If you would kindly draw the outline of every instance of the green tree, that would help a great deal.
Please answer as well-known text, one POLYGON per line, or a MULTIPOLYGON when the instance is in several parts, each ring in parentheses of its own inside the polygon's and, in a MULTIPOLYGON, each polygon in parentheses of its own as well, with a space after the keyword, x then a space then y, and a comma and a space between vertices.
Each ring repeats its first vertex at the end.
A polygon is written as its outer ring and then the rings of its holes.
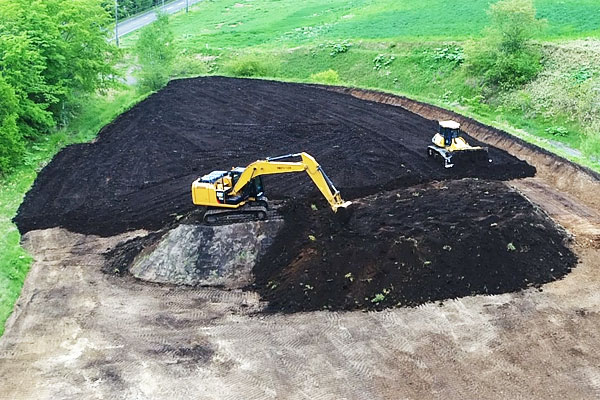
POLYGON ((172 70, 173 63, 175 56, 175 49, 173 44, 174 36, 169 24, 168 16, 164 14, 159 14, 157 21, 144 28, 141 33, 135 49, 141 68, 139 75, 140 80, 139 85, 141 91, 154 91, 159 89, 165 85, 168 81, 172 70))
POLYGON ((26 136, 33 137, 38 132, 48 131, 54 124, 52 113, 48 109, 51 103, 57 103, 60 90, 47 84, 43 75, 46 69, 46 60, 35 47, 33 41, 25 33, 2 36, 0 40, 0 71, 6 84, 10 86, 18 101, 15 110, 20 131, 26 136))
POLYGON ((17 127, 17 123, 18 113, 17 115, 18 100, 12 88, 0 73, 0 173, 10 171, 20 161, 24 151, 23 140, 17 127))
MULTIPOLYGON (((118 6, 119 18, 124 18, 129 16, 149 9, 160 4, 161 4, 161 0, 118 0, 118 6)), ((112 18, 114 18, 114 0, 109 1, 105 0, 102 3, 103 7, 108 10, 112 18)))
POLYGON ((2 33, 0 40, 0 71, 4 71, 5 78, 14 89, 20 101, 19 124, 29 138, 34 133, 42 133, 52 127, 57 119, 62 118, 62 114, 72 100, 80 96, 111 85, 115 72, 114 65, 117 59, 118 50, 106 40, 110 34, 109 24, 113 21, 97 0, 33 0, 0 0, 0 29, 2 33))
POLYGON ((0 174, 10 169, 22 157, 25 139, 34 139, 54 128, 58 121, 64 121, 70 107, 79 97, 114 85, 115 65, 119 52, 107 39, 111 32, 109 27, 112 20, 98 0, 0 0, 0 119, 0 174))
POLYGON ((532 41, 533 37, 541 30, 545 22, 536 18, 536 11, 533 4, 533 0, 503 0, 491 5, 488 11, 492 23, 484 32, 483 38, 467 47, 467 60, 466 67, 475 75, 481 77, 483 85, 501 89, 513 87, 527 82, 534 78, 541 69, 541 51, 532 41))

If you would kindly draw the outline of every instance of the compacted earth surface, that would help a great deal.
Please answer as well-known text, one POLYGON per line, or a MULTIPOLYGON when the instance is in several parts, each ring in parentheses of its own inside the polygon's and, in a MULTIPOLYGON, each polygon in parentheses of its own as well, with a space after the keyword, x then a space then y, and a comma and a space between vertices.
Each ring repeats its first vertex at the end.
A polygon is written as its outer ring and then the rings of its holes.
MULTIPOLYGON (((173 81, 166 88, 144 100, 103 129, 94 143, 74 145, 62 150, 41 173, 23 203, 15 220, 21 232, 58 226, 77 232, 107 236, 134 229, 158 229, 194 208, 190 198, 190 185, 197 177, 215 170, 227 170, 235 166, 244 166, 258 159, 304 151, 314 156, 346 198, 350 199, 388 189, 393 189, 436 180, 470 176, 493 179, 512 179, 535 175, 535 168, 501 150, 490 148, 491 164, 483 168, 464 166, 446 170, 426 157, 426 148, 437 128, 437 123, 395 107, 362 100, 312 86, 277 82, 212 77, 173 81)), ((267 195, 271 198, 306 196, 317 191, 305 174, 266 177, 267 195)))
MULTIPOLYGON (((438 123, 398 107, 364 100, 316 86, 265 81, 213 77, 174 81, 103 128, 93 143, 66 147, 44 168, 14 218, 35 261, 21 297, 0 341, 0 382, 0 398, 204 398, 208 399, 519 398, 588 398, 600 395, 597 348, 598 262, 599 213, 538 180, 535 167, 497 147, 489 146, 490 163, 443 168, 441 161, 427 157, 426 149, 438 123), (334 214, 304 173, 266 178, 266 194, 277 202, 277 229, 266 229, 261 221, 235 227, 202 227, 202 209, 191 204, 191 181, 213 170, 244 166, 257 159, 304 151, 314 156, 352 206, 346 214, 334 214), (240 286, 224 282, 220 272, 236 275, 238 266, 245 267, 240 286), (169 269, 170 256, 179 264, 169 269)), ((481 143, 465 134, 471 144, 481 143)))

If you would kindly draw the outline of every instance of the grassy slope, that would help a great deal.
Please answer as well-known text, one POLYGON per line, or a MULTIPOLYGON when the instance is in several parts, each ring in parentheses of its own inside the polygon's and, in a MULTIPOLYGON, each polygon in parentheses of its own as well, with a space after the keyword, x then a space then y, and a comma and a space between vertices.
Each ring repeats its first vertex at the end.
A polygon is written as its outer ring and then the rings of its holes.
POLYGON ((14 304, 19 294, 31 262, 31 257, 19 246, 20 236, 16 227, 11 221, 17 210, 25 194, 35 180, 38 170, 46 164, 59 149, 69 144, 89 141, 94 137, 100 128, 108 123, 130 106, 138 101, 134 92, 130 90, 113 95, 100 97, 94 97, 81 104, 82 113, 70 123, 68 127, 49 136, 45 140, 31 146, 26 163, 12 174, 4 177, 0 181, 0 230, 2 234, 0 238, 0 337, 4 330, 4 324, 11 312, 14 304))

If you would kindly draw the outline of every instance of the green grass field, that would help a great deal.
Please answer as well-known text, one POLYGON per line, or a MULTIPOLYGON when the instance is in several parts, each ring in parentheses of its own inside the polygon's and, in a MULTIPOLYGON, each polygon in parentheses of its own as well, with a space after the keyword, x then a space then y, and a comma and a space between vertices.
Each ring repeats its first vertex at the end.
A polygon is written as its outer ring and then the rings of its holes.
MULTIPOLYGON (((554 141, 574 148, 576 153, 584 146, 584 134, 594 131, 594 117, 600 124, 600 111, 594 105, 594 92, 581 90, 577 87, 561 93, 560 86, 546 80, 525 89, 520 93, 483 104, 478 88, 452 58, 453 50, 462 56, 463 49, 470 41, 478 39, 489 20, 486 10, 493 0, 456 1, 448 8, 448 3, 440 0, 406 1, 315 1, 294 2, 289 0, 269 1, 262 0, 232 1, 208 1, 197 4, 189 14, 180 14, 170 19, 179 53, 175 76, 191 76, 211 74, 264 77, 305 82, 322 81, 314 76, 332 69, 339 79, 326 83, 341 84, 385 90, 457 110, 514 132, 524 129, 538 138, 538 144, 560 153, 554 141), (558 100, 546 106, 547 100, 534 93, 545 85, 555 92, 558 100), (383 68, 374 70, 374 60, 380 56, 395 59, 383 68), (352 44, 347 51, 332 55, 336 45, 352 44), (573 111, 573 107, 591 109, 585 116, 573 111)), ((595 0, 565 1, 536 0, 538 16, 548 21, 545 29, 539 33, 537 40, 552 44, 588 37, 600 38, 600 4, 595 0)), ((577 68, 588 68, 582 61, 578 50, 574 50, 575 59, 549 72, 556 76, 577 74, 577 68)), ((567 152, 569 158, 592 168, 598 168, 597 163, 585 156, 567 152)), ((600 80, 600 68, 592 67, 594 77, 584 84, 593 88, 600 80)), ((123 40, 126 47, 135 43, 136 33, 123 40)))
MULTIPOLYGON (((447 1, 438 0, 404 1, 385 0, 379 1, 336 0, 328 1, 309 0, 300 2, 288 0, 272 1, 259 0, 247 1, 226 0, 199 3, 189 15, 173 19, 173 27, 177 38, 185 38, 185 43, 198 48, 202 46, 240 48, 260 45, 269 47, 292 46, 318 41, 343 39, 362 40, 440 41, 459 40, 480 35, 483 28, 489 22, 486 10, 493 1, 487 0, 454 0, 450 8, 447 1)), ((600 33, 599 3, 595 0, 539 0, 535 2, 539 17, 548 19, 548 28, 539 38, 548 39, 583 37, 600 33)))

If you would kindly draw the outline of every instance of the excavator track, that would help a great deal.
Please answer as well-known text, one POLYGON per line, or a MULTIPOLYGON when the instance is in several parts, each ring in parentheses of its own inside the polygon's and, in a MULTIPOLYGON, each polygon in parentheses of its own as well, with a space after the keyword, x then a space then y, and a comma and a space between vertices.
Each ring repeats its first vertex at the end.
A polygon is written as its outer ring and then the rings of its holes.
POLYGON ((261 220, 265 220, 269 218, 270 213, 266 206, 259 205, 247 205, 249 206, 244 206, 239 209, 231 209, 209 208, 205 213, 203 219, 204 222, 209 225, 221 225, 261 220))

